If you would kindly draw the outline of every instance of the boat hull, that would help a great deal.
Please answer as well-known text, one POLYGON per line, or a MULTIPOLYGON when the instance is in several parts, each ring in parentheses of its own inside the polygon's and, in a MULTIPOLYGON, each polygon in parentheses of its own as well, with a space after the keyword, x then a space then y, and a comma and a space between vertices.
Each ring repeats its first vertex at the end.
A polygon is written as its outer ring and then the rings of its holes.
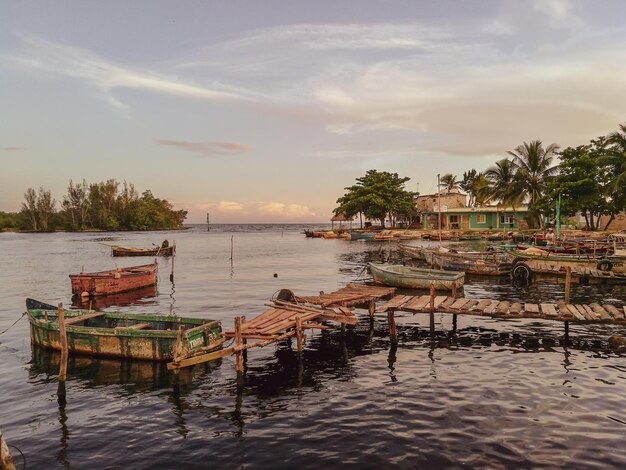
MULTIPOLYGON (((181 343, 183 350, 191 351, 202 348, 219 348, 222 343, 220 322, 174 316, 125 314, 119 313, 106 313, 99 317, 85 320, 82 325, 66 325, 68 353, 156 361, 169 361, 173 359, 180 324, 185 328, 181 343), (152 329, 136 329, 132 327, 149 323, 152 329)), ((55 310, 28 310, 32 343, 43 348, 61 350, 59 327, 55 310)), ((87 314, 87 311, 66 311, 66 318, 70 320, 79 315, 87 314)))
POLYGON ((442 269, 457 271, 462 271, 468 274, 487 276, 504 276, 509 275, 512 269, 511 263, 499 260, 495 256, 488 255, 484 255, 480 257, 473 256, 463 257, 465 256, 449 253, 444 253, 432 252, 432 263, 442 269))
POLYGON ((626 268, 625 264, 626 258, 620 257, 597 258, 592 256, 584 257, 585 256, 559 255, 550 254, 546 255, 534 254, 527 254, 523 252, 512 250, 507 253, 508 259, 514 266, 519 263, 523 263, 527 265, 532 269, 538 269, 542 266, 547 265, 554 269, 568 266, 573 267, 592 268, 596 268, 602 271, 612 271, 618 273, 622 273, 626 272, 626 268))
POLYGON ((350 232, 350 239, 353 240, 373 240, 375 236, 375 233, 354 232, 350 232))
POLYGON ((112 256, 117 257, 128 257, 151 256, 151 257, 158 256, 172 256, 175 252, 175 245, 164 247, 146 248, 136 248, 117 246, 112 246, 111 248, 112 256))
POLYGON ((96 273, 82 273, 74 275, 70 275, 71 285, 73 295, 89 296, 99 296, 106 295, 138 289, 154 285, 157 283, 157 263, 96 273))
POLYGON ((392 265, 393 266, 378 265, 371 263, 369 264, 370 272, 375 282, 384 285, 403 288, 416 289, 429 289, 432 285, 437 290, 445 290, 460 289, 464 283, 464 273, 448 272, 417 268, 406 268, 408 272, 394 272, 390 269, 401 267, 392 265))

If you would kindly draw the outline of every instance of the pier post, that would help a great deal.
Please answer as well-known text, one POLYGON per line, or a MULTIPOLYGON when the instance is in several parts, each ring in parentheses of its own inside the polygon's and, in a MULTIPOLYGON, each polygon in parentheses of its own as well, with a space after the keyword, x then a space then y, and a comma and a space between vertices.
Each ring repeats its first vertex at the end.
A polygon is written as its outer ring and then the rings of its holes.
POLYGON ((241 317, 235 317, 234 321, 235 337, 235 344, 236 352, 235 351, 236 364, 235 365, 238 378, 243 375, 243 351, 237 349, 243 346, 243 341, 241 327, 241 317))
POLYGON ((572 271, 571 266, 567 266, 566 268, 565 287, 565 302, 566 304, 570 304, 570 297, 571 281, 571 277, 572 271))
POLYGON ((303 348, 302 322, 301 315, 297 315, 296 318, 296 326, 295 324, 296 329, 297 349, 299 355, 302 354, 303 348))
POLYGON ((58 314, 59 332, 60 338, 61 354, 59 374, 58 381, 66 381, 68 354, 68 346, 64 313, 63 304, 59 302, 58 307, 58 314))
POLYGON ((374 300, 370 300, 368 303, 368 311, 370 319, 371 320, 373 320, 376 306, 374 300))
POLYGON ((170 282, 174 283, 174 271, 176 252, 176 244, 174 240, 173 244, 173 248, 171 260, 172 260, 172 267, 170 277, 170 282))
POLYGON ((434 315, 435 307, 434 309, 435 291, 435 287, 434 283, 431 283, 430 288, 430 333, 433 334, 435 329, 434 324, 434 315))
POLYGON ((566 340, 569 336, 569 321, 564 321, 564 328, 566 340))
POLYGON ((453 333, 456 334, 457 330, 457 314, 453 314, 453 333))
POLYGON ((389 332, 390 334, 390 338, 393 343, 397 342, 397 333, 394 314, 394 310, 390 309, 392 310, 388 310, 387 315, 389 332))
POLYGON ((457 287, 455 283, 453 283, 452 286, 452 296, 455 301, 457 298, 457 287))

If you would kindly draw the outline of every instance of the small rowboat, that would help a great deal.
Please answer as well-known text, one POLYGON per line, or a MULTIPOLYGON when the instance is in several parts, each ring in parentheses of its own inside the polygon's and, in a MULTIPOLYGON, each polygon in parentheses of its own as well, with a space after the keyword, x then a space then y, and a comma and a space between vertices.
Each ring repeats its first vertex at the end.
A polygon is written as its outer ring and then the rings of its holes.
POLYGON ((90 296, 98 296, 105 295, 137 289, 157 284, 157 275, 158 267, 156 261, 152 264, 122 268, 100 272, 75 274, 69 275, 71 281, 72 291, 72 295, 79 295, 83 297, 90 296))
MULTIPOLYGON (((181 317, 173 315, 152 315, 121 313, 111 313, 81 310, 64 311, 68 349, 68 353, 159 361, 171 361, 175 355, 205 352, 220 348, 224 341, 221 335, 221 325, 219 321, 181 317)), ((57 307, 28 298, 26 302, 32 343, 41 347, 57 350, 61 349, 57 307)))
POLYGON ((460 289, 464 284, 464 273, 413 267, 401 265, 383 264, 369 263, 368 265, 374 281, 384 285, 403 288, 420 289, 429 289, 432 285, 438 290, 453 290, 453 288, 460 289))
POLYGON ((353 240, 373 240, 376 234, 373 232, 358 232, 352 231, 354 232, 350 232, 350 239, 353 240))
POLYGON ((432 252, 432 263, 442 269, 457 271, 462 271, 469 274, 488 276, 502 276, 509 275, 512 269, 512 265, 506 259, 502 254, 494 252, 468 252, 462 253, 446 252, 432 252))
POLYGON ((424 247, 411 245, 407 245, 400 243, 398 246, 400 252, 409 256, 414 259, 419 260, 426 260, 425 255, 425 251, 426 251, 424 247))
POLYGON ((170 246, 164 247, 160 246, 151 248, 139 248, 119 246, 111 246, 112 256, 116 257, 139 256, 172 256, 175 252, 175 244, 170 246))

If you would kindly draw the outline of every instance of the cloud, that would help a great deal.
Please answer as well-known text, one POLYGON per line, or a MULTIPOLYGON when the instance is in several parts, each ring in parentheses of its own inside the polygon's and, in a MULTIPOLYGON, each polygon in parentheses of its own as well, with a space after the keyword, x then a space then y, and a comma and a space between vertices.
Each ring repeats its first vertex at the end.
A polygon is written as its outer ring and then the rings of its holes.
POLYGON ((22 147, 18 147, 10 146, 8 147, 0 147, 0 151, 18 151, 23 149, 22 147))
POLYGON ((208 100, 249 100, 253 98, 244 90, 239 90, 217 83, 207 86, 196 85, 187 80, 166 76, 157 72, 116 64, 101 57, 86 49, 54 43, 38 37, 20 35, 21 48, 13 54, 3 56, 3 61, 8 64, 16 65, 24 69, 44 73, 45 78, 54 75, 69 78, 83 83, 94 88, 104 95, 113 106, 119 109, 126 109, 126 105, 113 96, 114 91, 121 88, 134 89, 195 99, 208 100))
POLYGON ((570 0, 532 0, 533 7, 538 11, 546 15, 550 25, 554 28, 562 28, 575 29, 583 26, 583 21, 575 12, 575 4, 570 0))
POLYGON ((293 219, 302 220, 306 218, 314 217, 317 215, 306 206, 297 204, 288 204, 277 202, 257 202, 256 207, 259 214, 263 216, 276 216, 282 219, 293 219))
POLYGON ((252 146, 246 144, 234 142, 196 142, 173 140, 163 140, 157 140, 157 142, 162 145, 169 146, 191 152, 200 157, 213 157, 227 155, 234 155, 248 153, 253 150, 252 146))

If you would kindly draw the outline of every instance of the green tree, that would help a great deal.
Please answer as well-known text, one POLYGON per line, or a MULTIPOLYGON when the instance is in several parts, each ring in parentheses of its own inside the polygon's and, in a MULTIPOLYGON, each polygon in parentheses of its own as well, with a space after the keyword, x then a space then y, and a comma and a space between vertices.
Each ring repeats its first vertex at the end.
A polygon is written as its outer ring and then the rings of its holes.
POLYGON ((553 143, 544 149, 541 141, 537 140, 528 143, 524 143, 508 153, 512 158, 512 162, 517 168, 516 172, 519 178, 524 196, 529 200, 529 224, 536 225, 541 222, 540 214, 537 204, 542 196, 546 184, 550 177, 554 175, 558 170, 558 166, 552 166, 552 161, 556 151, 559 149, 558 145, 553 143))
POLYGON ((459 184, 460 189, 464 191, 468 196, 468 206, 473 208, 474 202, 474 195, 473 190, 474 182, 477 176, 477 171, 474 169, 472 169, 463 173, 463 178, 459 184))
POLYGON ((51 227, 49 223, 51 218, 56 214, 56 201, 52 196, 50 190, 46 190, 42 187, 40 187, 36 205, 40 231, 49 231, 51 227))
POLYGON ((24 196, 25 201, 22 203, 22 207, 21 211, 29 221, 30 227, 33 231, 38 231, 37 197, 37 194, 33 188, 28 188, 25 193, 24 196))
POLYGON ((472 183, 471 192, 473 196, 474 202, 474 207, 482 207, 487 205, 491 199, 492 195, 492 191, 489 180, 483 172, 477 174, 472 183))
POLYGON ((67 191, 67 195, 63 196, 62 207, 69 216, 72 230, 81 230, 85 228, 89 209, 89 188, 84 178, 82 184, 74 184, 72 180, 70 179, 67 191))
POLYGON ((374 170, 368 170, 364 176, 356 179, 357 184, 344 188, 347 192, 337 200, 338 207, 333 211, 336 215, 343 214, 349 217, 359 214, 364 214, 367 218, 380 220, 381 226, 385 228, 385 218, 388 217, 393 222, 397 216, 409 216, 415 212, 415 199, 416 193, 405 190, 405 183, 411 179, 407 177, 401 178, 397 173, 381 172, 374 170))

